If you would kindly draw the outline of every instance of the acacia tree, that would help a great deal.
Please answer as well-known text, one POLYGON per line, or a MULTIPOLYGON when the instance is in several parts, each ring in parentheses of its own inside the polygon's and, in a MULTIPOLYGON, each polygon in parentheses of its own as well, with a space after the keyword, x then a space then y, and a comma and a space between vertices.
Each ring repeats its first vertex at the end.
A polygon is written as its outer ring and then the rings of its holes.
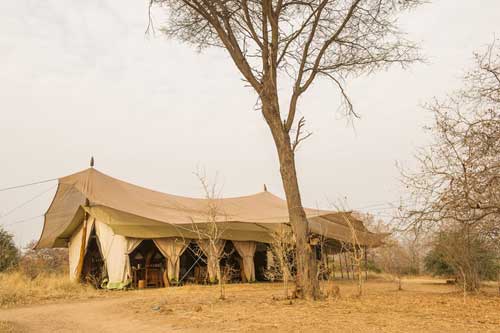
POLYGON ((430 146, 423 149, 418 153, 419 170, 415 172, 403 172, 403 181, 411 193, 411 199, 401 212, 401 219, 405 226, 430 231, 438 231, 457 236, 448 243, 449 247, 446 252, 451 254, 450 263, 455 264, 467 282, 467 289, 472 290, 479 288, 478 273, 478 262, 474 256, 473 246, 477 239, 499 253, 500 233, 500 66, 500 49, 493 43, 484 52, 475 54, 476 65, 474 69, 466 74, 464 78, 465 87, 455 92, 445 101, 436 101, 428 106, 434 117, 434 124, 429 129, 433 135, 434 139, 430 146))
POLYGON ((345 111, 351 115, 356 115, 344 86, 345 78, 368 73, 385 68, 395 63, 403 66, 417 59, 415 45, 405 39, 395 23, 401 11, 419 4, 421 0, 214 0, 150 0, 150 9, 155 5, 166 10, 168 20, 161 30, 168 36, 190 43, 201 49, 208 47, 219 47, 226 50, 245 81, 258 95, 258 106, 272 134, 279 158, 281 176, 288 206, 290 220, 297 243, 297 289, 299 295, 308 298, 316 297, 319 289, 314 256, 308 241, 308 225, 300 194, 295 163, 295 153, 298 146, 309 134, 304 131, 305 119, 298 116, 300 99, 318 78, 323 77, 331 81, 338 87, 345 111))

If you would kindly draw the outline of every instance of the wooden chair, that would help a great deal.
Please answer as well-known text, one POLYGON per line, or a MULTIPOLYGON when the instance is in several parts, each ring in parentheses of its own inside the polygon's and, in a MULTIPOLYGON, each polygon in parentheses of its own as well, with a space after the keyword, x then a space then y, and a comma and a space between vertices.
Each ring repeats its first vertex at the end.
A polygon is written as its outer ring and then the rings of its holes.
POLYGON ((160 266, 150 264, 155 253, 155 251, 154 250, 149 252, 146 256, 146 260, 144 261, 146 262, 145 269, 145 279, 146 287, 154 287, 158 288, 163 286, 163 283, 162 270, 160 266))
POLYGON ((146 269, 147 274, 147 278, 146 283, 148 287, 155 287, 157 288, 162 287, 163 283, 162 275, 162 271, 160 267, 150 267, 146 269))
POLYGON ((205 266, 195 266, 194 269, 194 279, 196 283, 206 283, 208 280, 208 274, 207 267, 205 266))

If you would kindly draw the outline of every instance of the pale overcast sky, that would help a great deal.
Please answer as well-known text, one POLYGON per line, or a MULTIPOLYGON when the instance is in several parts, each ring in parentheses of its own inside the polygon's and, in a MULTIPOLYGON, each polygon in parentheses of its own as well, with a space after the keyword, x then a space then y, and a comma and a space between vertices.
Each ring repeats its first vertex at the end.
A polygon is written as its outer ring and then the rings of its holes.
MULTIPOLYGON (((56 1, 18 0, 0 2, 0 188, 68 175, 87 167, 91 155, 95 156, 98 169, 114 177, 157 190, 180 195, 201 196, 200 186, 193 174, 198 165, 205 167, 209 174, 219 173, 225 196, 245 195, 261 191, 265 182, 270 191, 283 197, 278 165, 273 142, 262 116, 254 110, 255 96, 242 82, 223 50, 211 50, 199 53, 185 45, 157 36, 146 37, 147 1, 121 0, 56 1)), ((421 128, 430 118, 419 106, 435 96, 442 96, 460 85, 460 76, 472 63, 472 53, 500 35, 500 0, 436 0, 402 17, 400 23, 411 39, 419 43, 428 63, 415 65, 405 72, 397 68, 348 82, 349 91, 357 112, 362 116, 351 128, 338 113, 338 92, 328 82, 318 82, 300 105, 312 135, 300 149, 297 158, 302 195, 306 205, 328 207, 328 202, 346 197, 351 208, 364 208, 386 219, 390 212, 386 205, 406 196, 398 182, 397 160, 410 168, 415 165, 412 153, 427 140, 421 128)), ((43 223, 41 216, 50 204, 56 182, 0 193, 0 224, 15 235, 18 245, 39 237, 43 223)))

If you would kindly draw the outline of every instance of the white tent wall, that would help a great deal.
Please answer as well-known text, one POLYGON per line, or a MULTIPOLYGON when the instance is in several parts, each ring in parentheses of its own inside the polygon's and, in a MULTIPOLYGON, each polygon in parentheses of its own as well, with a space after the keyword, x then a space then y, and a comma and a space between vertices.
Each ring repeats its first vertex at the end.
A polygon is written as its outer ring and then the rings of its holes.
POLYGON ((131 277, 131 269, 130 265, 129 254, 139 245, 142 239, 130 238, 115 234, 109 226, 99 221, 95 221, 95 227, 96 233, 101 247, 109 282, 108 283, 108 288, 121 288, 131 277))
POLYGON ((82 239, 83 233, 84 223, 81 224, 73 234, 70 239, 68 243, 69 272, 69 276, 71 281, 76 281, 80 278, 77 275, 77 266, 80 261, 80 257, 82 242, 83 240, 85 243, 85 249, 84 256, 89 242, 90 235, 94 226, 94 219, 90 217, 87 221, 87 227, 86 231, 85 240, 82 239))

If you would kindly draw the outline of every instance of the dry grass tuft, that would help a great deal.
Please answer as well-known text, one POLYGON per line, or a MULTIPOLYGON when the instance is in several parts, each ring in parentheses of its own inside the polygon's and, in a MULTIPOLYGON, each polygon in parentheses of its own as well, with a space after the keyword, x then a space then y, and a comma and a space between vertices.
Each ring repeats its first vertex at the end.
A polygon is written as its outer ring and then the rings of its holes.
POLYGON ((42 303, 46 301, 88 298, 94 297, 100 293, 92 287, 70 282, 66 274, 41 274, 32 279, 23 273, 18 271, 13 271, 5 273, 0 273, 0 308, 37 303, 42 303))
POLYGON ((23 332, 15 324, 9 321, 6 321, 0 320, 0 332, 9 333, 14 333, 23 332))

